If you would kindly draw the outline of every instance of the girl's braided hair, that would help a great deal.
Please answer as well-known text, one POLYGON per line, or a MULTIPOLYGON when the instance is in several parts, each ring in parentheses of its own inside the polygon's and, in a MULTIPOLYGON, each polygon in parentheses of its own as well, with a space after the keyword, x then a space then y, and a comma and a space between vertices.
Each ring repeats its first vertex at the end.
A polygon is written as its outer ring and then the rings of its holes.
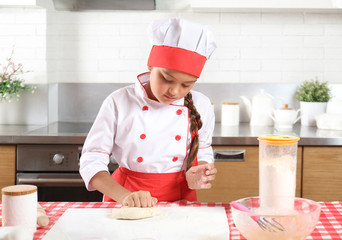
POLYGON ((191 141, 190 146, 190 150, 186 160, 186 170, 190 169, 197 156, 197 155, 199 147, 199 139, 198 130, 202 127, 202 123, 200 115, 197 110, 193 103, 193 101, 191 92, 190 92, 185 96, 184 101, 184 105, 189 108, 190 127, 191 141))

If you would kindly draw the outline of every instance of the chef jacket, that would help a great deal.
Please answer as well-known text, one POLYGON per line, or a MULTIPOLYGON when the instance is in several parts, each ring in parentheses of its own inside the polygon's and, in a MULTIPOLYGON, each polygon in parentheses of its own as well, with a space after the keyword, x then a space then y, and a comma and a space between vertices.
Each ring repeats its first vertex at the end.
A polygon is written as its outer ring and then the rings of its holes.
MULTIPOLYGON (((186 165, 185 160, 189 150, 191 138, 189 116, 189 110, 184 104, 184 98, 175 101, 171 104, 164 104, 149 98, 144 86, 149 80, 150 76, 149 72, 139 75, 136 83, 115 91, 105 99, 91 128, 84 144, 80 161, 80 173, 88 190, 96 190, 89 183, 92 177, 97 173, 101 171, 108 171, 109 158, 110 154, 120 166, 136 172, 153 173, 166 173, 179 172, 186 169, 186 165)), ((194 104, 201 117, 203 124, 199 132, 199 150, 197 156, 198 161, 204 161, 210 163, 214 162, 212 149, 211 145, 212 141, 212 135, 215 123, 215 117, 213 107, 209 99, 204 95, 196 91, 191 91, 194 104)))

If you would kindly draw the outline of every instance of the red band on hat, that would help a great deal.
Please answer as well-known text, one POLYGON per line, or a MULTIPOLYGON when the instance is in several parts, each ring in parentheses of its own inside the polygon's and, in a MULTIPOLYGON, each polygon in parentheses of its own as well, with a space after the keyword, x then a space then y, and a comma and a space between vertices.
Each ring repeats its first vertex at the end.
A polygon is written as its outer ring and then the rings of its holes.
POLYGON ((148 61, 148 66, 159 67, 171 69, 176 70, 190 74, 199 77, 206 61, 206 57, 199 54, 195 52, 180 48, 166 46, 160 45, 154 45, 151 50, 150 55, 148 61))

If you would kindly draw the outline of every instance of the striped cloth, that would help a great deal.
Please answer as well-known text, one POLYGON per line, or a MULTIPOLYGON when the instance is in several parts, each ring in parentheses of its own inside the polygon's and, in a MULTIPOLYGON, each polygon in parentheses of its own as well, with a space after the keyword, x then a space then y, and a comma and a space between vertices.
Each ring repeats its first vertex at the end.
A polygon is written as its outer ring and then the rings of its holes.
MULTIPOLYGON (((306 238, 307 240, 326 239, 331 239, 333 240, 342 239, 342 202, 320 202, 321 206, 321 213, 319 221, 316 226, 315 230, 306 238)), ((40 202, 40 204, 45 210, 50 220, 49 226, 43 227, 38 227, 34 236, 34 240, 42 239, 45 234, 49 231, 54 224, 68 208, 110 208, 119 207, 121 204, 110 202, 40 202)), ((243 240, 245 239, 239 232, 234 225, 230 211, 230 203, 205 203, 195 202, 179 201, 171 203, 163 202, 158 203, 159 206, 190 206, 197 207, 206 206, 211 207, 220 206, 225 207, 230 230, 230 240, 243 240)), ((0 214, 2 205, 0 203, 0 214)))

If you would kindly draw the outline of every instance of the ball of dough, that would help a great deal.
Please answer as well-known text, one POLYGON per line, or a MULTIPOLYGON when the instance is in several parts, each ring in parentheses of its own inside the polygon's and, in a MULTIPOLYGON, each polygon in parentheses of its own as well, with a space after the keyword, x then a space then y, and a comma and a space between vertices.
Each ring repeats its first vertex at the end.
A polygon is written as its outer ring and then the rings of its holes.
POLYGON ((123 207, 119 208, 113 208, 112 211, 112 217, 116 218, 117 219, 127 219, 131 220, 148 218, 160 215, 160 211, 158 207, 143 208, 137 207, 123 207))

